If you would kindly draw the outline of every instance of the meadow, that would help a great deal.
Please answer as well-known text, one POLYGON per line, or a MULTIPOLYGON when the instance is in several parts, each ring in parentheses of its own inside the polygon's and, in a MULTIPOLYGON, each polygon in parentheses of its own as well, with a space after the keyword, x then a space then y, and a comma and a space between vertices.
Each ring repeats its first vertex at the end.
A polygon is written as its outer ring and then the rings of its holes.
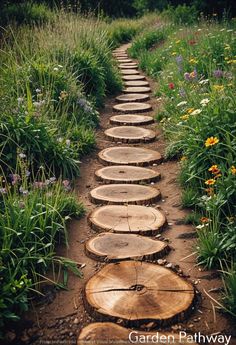
POLYGON ((174 10, 170 8, 161 15, 149 14, 138 19, 112 19, 105 17, 83 16, 67 11, 53 11, 40 4, 20 11, 13 6, 2 18, 10 16, 12 23, 1 29, 0 72, 0 97, 1 101, 0 124, 0 329, 10 322, 19 320, 22 313, 28 309, 32 300, 38 295, 49 271, 53 272, 53 282, 60 288, 66 288, 68 269, 81 276, 78 264, 56 254, 56 246, 61 243, 67 244, 68 232, 67 224, 72 217, 81 218, 86 211, 74 190, 74 183, 80 172, 80 160, 91 153, 96 146, 95 133, 99 125, 99 111, 104 105, 106 97, 122 90, 122 83, 116 63, 112 56, 112 49, 125 42, 134 41, 128 53, 138 59, 141 69, 158 82, 156 93, 160 105, 156 118, 161 125, 167 141, 166 159, 178 159, 180 168, 179 183, 183 187, 182 206, 192 210, 184 221, 195 225, 198 236, 196 250, 198 254, 198 264, 208 268, 216 268, 222 272, 224 291, 218 306, 232 315, 236 316, 236 226, 235 209, 236 201, 235 76, 236 56, 235 33, 235 20, 218 22, 216 15, 209 20, 197 17, 197 13, 184 6, 174 10))

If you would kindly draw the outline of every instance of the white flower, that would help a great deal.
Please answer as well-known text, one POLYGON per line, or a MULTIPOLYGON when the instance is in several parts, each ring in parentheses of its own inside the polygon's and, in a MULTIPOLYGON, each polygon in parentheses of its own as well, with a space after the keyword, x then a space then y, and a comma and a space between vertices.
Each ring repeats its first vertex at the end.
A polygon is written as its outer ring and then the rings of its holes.
POLYGON ((69 147, 71 142, 68 138, 66 141, 66 145, 69 147))
POLYGON ((200 225, 196 226, 196 229, 200 230, 204 228, 205 227, 204 223, 203 225, 200 225))
POLYGON ((19 97, 18 99, 17 97, 18 105, 19 105, 25 100, 21 97, 19 97))
POLYGON ((62 65, 58 65, 59 68, 63 68, 63 66, 62 65))
POLYGON ((183 101, 179 103, 178 102, 177 107, 179 107, 183 106, 187 104, 187 101, 183 101))
POLYGON ((53 68, 54 71, 58 71, 59 70, 58 67, 53 68))
POLYGON ((204 85, 208 83, 209 81, 209 79, 204 79, 200 81, 199 82, 200 85, 204 85))
POLYGON ((197 115, 201 113, 203 111, 201 109, 198 109, 194 110, 192 113, 191 111, 191 115, 197 115))
POLYGON ((200 101, 200 103, 202 106, 207 106, 207 104, 211 101, 207 98, 203 99, 200 101))
POLYGON ((34 91, 36 91, 36 93, 41 93, 41 89, 38 88, 34 91))

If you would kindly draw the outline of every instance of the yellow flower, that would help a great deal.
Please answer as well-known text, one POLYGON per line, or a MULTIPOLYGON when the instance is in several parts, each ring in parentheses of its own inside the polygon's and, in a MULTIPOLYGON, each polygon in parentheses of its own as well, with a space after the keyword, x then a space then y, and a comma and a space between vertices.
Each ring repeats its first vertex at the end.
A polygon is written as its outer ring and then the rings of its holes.
POLYGON ((192 58, 189 60, 189 63, 193 64, 197 64, 198 62, 196 59, 192 58))
POLYGON ((218 165, 213 165, 207 170, 210 172, 215 175, 220 173, 220 168, 219 170, 218 165))
POLYGON ((172 56, 176 56, 177 53, 176 52, 172 52, 172 56))
POLYGON ((187 114, 184 115, 180 117, 180 118, 185 121, 189 119, 189 115, 187 114))
POLYGON ((235 166, 231 166, 231 173, 234 175, 236 175, 236 167, 235 166))
POLYGON ((189 108, 188 110, 187 108, 187 113, 190 114, 196 109, 193 108, 189 108))
POLYGON ((180 40, 178 40, 177 39, 176 44, 178 44, 182 41, 180 40))
POLYGON ((182 162, 187 160, 187 157, 186 156, 182 156, 180 160, 182 161, 180 162, 182 162))
POLYGON ((61 91, 60 94, 59 99, 63 101, 64 100, 68 97, 68 93, 65 91, 61 91))
POLYGON ((216 181, 214 180, 216 179, 208 179, 210 180, 206 180, 205 183, 207 185, 214 185, 216 181))
POLYGON ((216 137, 212 137, 214 136, 207 138, 205 142, 205 146, 208 147, 216 145, 218 142, 219 144, 219 139, 216 137))
POLYGON ((213 85, 213 89, 217 91, 223 91, 224 90, 224 86, 222 85, 213 85))

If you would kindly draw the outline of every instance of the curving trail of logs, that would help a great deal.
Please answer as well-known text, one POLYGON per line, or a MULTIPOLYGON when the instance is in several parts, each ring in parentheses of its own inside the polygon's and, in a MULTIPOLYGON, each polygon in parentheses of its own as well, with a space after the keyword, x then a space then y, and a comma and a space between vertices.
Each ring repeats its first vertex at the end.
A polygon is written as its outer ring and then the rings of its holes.
MULTIPOLYGON (((141 127, 153 123, 155 119, 149 114, 153 107, 149 103, 151 89, 146 77, 139 74, 138 65, 129 58, 125 49, 120 48, 113 51, 113 56, 117 59, 124 84, 123 94, 115 98, 117 103, 112 110, 119 114, 111 116, 110 124, 115 126, 108 129, 104 133, 108 141, 118 142, 119 146, 110 147, 98 153, 98 159, 105 166, 95 172, 95 178, 103 184, 90 191, 90 198, 93 203, 100 205, 88 216, 89 224, 99 233, 85 244, 85 251, 88 256, 95 260, 108 263, 87 282, 84 291, 84 304, 89 313, 98 321, 104 321, 91 324, 83 329, 78 340, 78 344, 94 344, 129 343, 128 337, 131 330, 106 321, 118 322, 128 327, 142 328, 137 333, 153 336, 157 332, 144 332, 146 325, 151 323, 156 328, 169 326, 174 323, 184 320, 191 312, 195 301, 195 291, 194 286, 169 269, 152 262, 167 254, 170 249, 167 244, 153 237, 164 229, 167 221, 165 216, 152 205, 161 198, 161 191, 154 185, 161 177, 157 166, 162 160, 160 153, 141 146, 133 147, 133 143, 143 144, 156 139, 156 133, 152 130, 141 127)), ((175 342, 179 343, 178 335, 171 333, 175 342)), ((148 341, 142 343, 148 345, 148 341)))

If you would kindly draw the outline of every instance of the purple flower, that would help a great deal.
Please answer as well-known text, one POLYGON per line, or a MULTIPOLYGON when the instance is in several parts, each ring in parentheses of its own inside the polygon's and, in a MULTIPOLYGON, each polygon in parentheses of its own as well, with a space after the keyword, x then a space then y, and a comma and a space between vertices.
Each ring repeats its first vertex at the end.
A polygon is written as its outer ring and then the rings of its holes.
POLYGON ((21 177, 17 174, 12 174, 8 175, 10 176, 12 183, 12 185, 14 185, 21 180, 21 177))
POLYGON ((216 78, 222 78, 224 74, 224 72, 222 70, 218 69, 214 71, 213 72, 213 76, 216 78))
POLYGON ((180 89, 179 90, 179 94, 181 97, 185 97, 186 95, 186 93, 184 89, 182 88, 180 89))
POLYGON ((188 81, 190 81, 191 80, 190 73, 186 72, 185 74, 184 72, 184 79, 188 81))
POLYGON ((2 194, 6 194, 7 192, 6 188, 0 188, 0 193, 2 194))
POLYGON ((29 193, 29 191, 24 189, 25 188, 21 187, 19 189, 20 193, 21 193, 25 196, 27 196, 29 193))
POLYGON ((35 181, 33 184, 36 189, 43 189, 45 187, 45 183, 40 181, 35 181))
POLYGON ((176 61, 177 65, 178 65, 182 64, 183 60, 183 57, 180 55, 176 57, 176 61))

